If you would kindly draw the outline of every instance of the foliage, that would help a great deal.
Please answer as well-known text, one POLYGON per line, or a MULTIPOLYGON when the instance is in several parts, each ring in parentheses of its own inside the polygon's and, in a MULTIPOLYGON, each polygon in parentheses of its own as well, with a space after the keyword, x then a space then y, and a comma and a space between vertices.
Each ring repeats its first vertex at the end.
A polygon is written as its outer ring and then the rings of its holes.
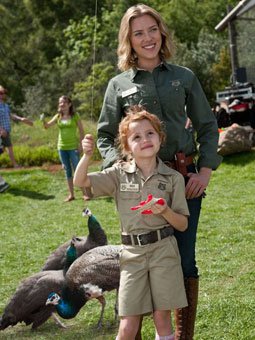
POLYGON ((192 43, 195 44, 198 42, 199 35, 202 29, 206 28, 210 33, 214 33, 214 28, 226 14, 226 5, 231 4, 236 5, 237 1, 235 0, 200 1, 194 0, 172 0, 168 1, 160 1, 157 7, 164 16, 169 28, 181 43, 186 43, 189 49, 192 43))
POLYGON ((200 31, 197 44, 192 44, 189 49, 185 43, 177 45, 177 51, 174 62, 175 61, 193 70, 193 72, 197 75, 210 102, 213 104, 215 100, 215 91, 219 90, 218 85, 227 84, 226 77, 229 81, 230 71, 230 64, 229 59, 227 60, 223 51, 227 52, 224 39, 217 37, 215 33, 211 33, 204 29, 200 31))
POLYGON ((79 82, 75 83, 74 94, 74 98, 79 100, 81 104, 78 109, 81 114, 83 118, 90 119, 97 121, 101 108, 105 90, 105 88, 109 79, 114 76, 114 67, 107 62, 103 63, 98 63, 92 66, 92 74, 90 74, 85 82, 79 82))
MULTIPOLYGON (((255 179, 254 169, 255 151, 226 157, 218 170, 214 172, 202 208, 197 240, 197 261, 200 271, 200 286, 196 328, 194 340, 208 340, 221 339, 225 340, 254 339, 254 249, 254 201, 255 179)), ((63 203, 66 192, 64 173, 35 169, 22 169, 13 171, 0 172, 10 184, 10 189, 1 195, 1 208, 0 223, 1 227, 0 250, 1 281, 0 290, 1 295, 0 314, 22 279, 39 271, 48 255, 60 245, 75 235, 87 235, 86 220, 80 215, 84 205, 81 192, 76 188, 76 200, 69 203, 63 203)), ((118 329, 113 323, 115 292, 105 294, 107 304, 104 325, 100 331, 94 328, 99 317, 100 309, 98 302, 87 302, 75 319, 63 321, 69 327, 64 330, 57 327, 53 320, 49 320, 35 332, 31 332, 30 327, 23 324, 1 331, 2 338, 7 340, 15 338, 22 339, 62 339, 81 339, 114 340, 118 329)), ((85 202, 106 230, 110 244, 119 244, 119 222, 113 200, 104 198, 85 202)), ((151 318, 147 316, 143 324, 143 340, 154 339, 154 329, 151 318)), ((99 168, 97 164, 89 169, 93 171, 99 168)))
MULTIPOLYGON (((0 7, 0 29, 2 33, 0 52, 0 82, 9 89, 9 94, 14 102, 14 108, 26 115, 36 116, 43 111, 50 115, 55 111, 57 98, 64 93, 71 96, 75 93, 79 107, 87 112, 87 106, 91 99, 87 88, 96 69, 103 63, 110 65, 116 74, 116 52, 119 26, 122 15, 128 7, 138 2, 133 0, 100 0, 96 1, 48 0, 43 1, 37 0, 2 0, 0 7), (85 92, 79 93, 79 88, 85 88, 85 92)), ((215 78, 212 74, 210 67, 221 62, 220 50, 217 40, 222 42, 221 48, 225 48, 228 37, 226 31, 215 35, 214 26, 226 15, 226 4, 236 5, 236 0, 199 1, 193 0, 147 0, 146 4, 151 5, 162 13, 170 30, 174 34, 177 46, 182 46, 175 60, 179 64, 186 60, 194 70, 198 69, 201 82, 211 100, 216 95, 212 93, 217 88, 215 78), (214 41, 210 40, 210 44, 203 40, 205 28, 209 38, 214 35, 214 41), (202 53, 200 57, 198 51, 202 53)), ((109 79, 104 76, 97 78, 97 95, 94 117, 98 116, 102 102, 102 91, 106 86, 109 79)), ((229 70, 225 69, 220 78, 219 84, 229 83, 229 70)), ((109 78, 113 72, 109 71, 109 78)))

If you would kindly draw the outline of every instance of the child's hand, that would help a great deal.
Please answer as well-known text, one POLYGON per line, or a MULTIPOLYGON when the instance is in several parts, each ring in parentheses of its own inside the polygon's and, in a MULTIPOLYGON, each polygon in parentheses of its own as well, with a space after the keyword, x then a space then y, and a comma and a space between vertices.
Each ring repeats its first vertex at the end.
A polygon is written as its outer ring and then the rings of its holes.
POLYGON ((94 139, 92 135, 90 134, 86 134, 83 140, 82 141, 82 147, 84 154, 89 155, 87 156, 91 156, 93 154, 94 148, 94 139))
POLYGON ((167 208, 167 204, 165 199, 161 198, 160 197, 160 202, 157 201, 157 202, 152 205, 150 209, 152 213, 152 214, 156 215, 160 215, 164 213, 165 213, 165 212, 167 208))
POLYGON ((141 202, 140 203, 140 204, 134 207, 131 207, 131 210, 137 210, 142 212, 140 213, 146 215, 149 214, 161 214, 166 210, 167 206, 166 201, 162 198, 156 198, 152 196, 154 195, 149 194, 146 200, 141 202), (157 206, 159 205, 165 207, 162 209, 157 209, 156 204, 157 206), (153 212, 152 207, 156 207, 153 212))

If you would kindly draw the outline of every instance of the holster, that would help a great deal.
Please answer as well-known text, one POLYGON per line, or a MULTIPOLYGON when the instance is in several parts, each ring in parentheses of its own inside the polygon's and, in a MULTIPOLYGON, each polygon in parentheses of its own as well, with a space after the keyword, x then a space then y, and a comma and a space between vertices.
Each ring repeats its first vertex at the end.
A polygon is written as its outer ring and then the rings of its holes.
POLYGON ((185 153, 181 152, 179 152, 175 154, 175 160, 174 158, 175 166, 176 170, 182 174, 185 178, 187 175, 187 169, 186 158, 185 153))

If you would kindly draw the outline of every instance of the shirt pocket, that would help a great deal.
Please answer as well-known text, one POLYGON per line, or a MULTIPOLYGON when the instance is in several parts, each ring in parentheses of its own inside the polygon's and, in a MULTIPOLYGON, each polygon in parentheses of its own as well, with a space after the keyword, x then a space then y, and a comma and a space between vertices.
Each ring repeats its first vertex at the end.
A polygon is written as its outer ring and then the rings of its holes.
POLYGON ((185 114, 185 109, 186 95, 184 87, 180 80, 173 80, 175 81, 170 81, 167 85, 164 91, 164 95, 163 100, 165 105, 164 105, 167 109, 167 111, 175 112, 179 114, 185 114))
POLYGON ((118 204, 118 208, 119 212, 124 214, 125 213, 132 214, 131 207, 135 206, 139 204, 141 200, 141 194, 140 192, 136 192, 120 191, 119 195, 118 204))

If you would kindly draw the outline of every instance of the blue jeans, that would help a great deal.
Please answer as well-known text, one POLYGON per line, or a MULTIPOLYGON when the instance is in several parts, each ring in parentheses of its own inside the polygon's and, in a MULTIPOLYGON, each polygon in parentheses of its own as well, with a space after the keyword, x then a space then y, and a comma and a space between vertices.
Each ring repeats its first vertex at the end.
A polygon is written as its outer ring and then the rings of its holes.
MULTIPOLYGON (((174 233, 175 237, 176 237, 181 257, 182 266, 184 277, 187 278, 191 277, 196 278, 198 277, 198 270, 196 266, 195 252, 196 238, 197 230, 201 208, 202 200, 202 196, 197 198, 187 200, 187 202, 190 214, 188 222, 188 227, 186 231, 182 232, 175 230, 174 233)), ((194 166, 188 169, 189 172, 197 172, 194 166)))
POLYGON ((69 179, 73 177, 73 171, 75 171, 80 159, 78 150, 58 150, 59 156, 62 164, 64 168, 66 174, 66 178, 69 179))

